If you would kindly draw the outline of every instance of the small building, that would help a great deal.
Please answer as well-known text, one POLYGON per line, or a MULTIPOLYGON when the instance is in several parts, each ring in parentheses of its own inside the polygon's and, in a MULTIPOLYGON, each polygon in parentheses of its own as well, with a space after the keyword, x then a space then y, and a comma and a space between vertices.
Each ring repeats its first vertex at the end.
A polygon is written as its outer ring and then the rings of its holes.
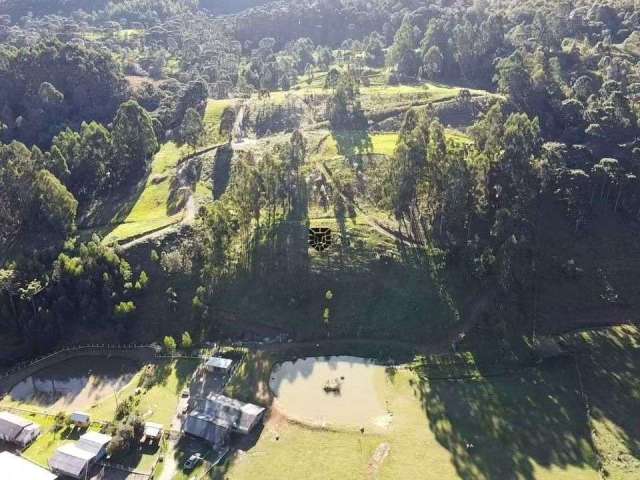
POLYGON ((72 423, 76 426, 84 428, 89 427, 90 423, 90 415, 86 413, 78 411, 71 414, 69 418, 72 423))
POLYGON ((210 357, 205 364, 205 369, 212 373, 219 373, 217 372, 227 373, 233 363, 231 359, 224 358, 220 357, 210 357))
POLYGON ((160 424, 149 422, 145 422, 144 429, 144 439, 149 440, 153 442, 159 442, 162 436, 163 430, 163 426, 160 424))
POLYGON ((93 453, 78 447, 77 444, 67 443, 58 448, 52 458, 50 458, 48 463, 50 468, 54 473, 80 479, 84 478, 88 475, 88 471, 92 463, 94 457, 93 453))
POLYGON ((56 480, 58 476, 43 468, 21 457, 8 452, 0 452, 0 476, 7 479, 34 480, 56 480))
POLYGON ((24 418, 5 411, 0 412, 0 440, 17 445, 21 448, 25 447, 35 440, 39 436, 41 432, 39 425, 31 421, 24 418))
POLYGON ((78 447, 93 454, 93 461, 97 461, 103 458, 107 453, 107 447, 113 438, 111 436, 92 431, 88 431, 80 437, 76 445, 78 447))

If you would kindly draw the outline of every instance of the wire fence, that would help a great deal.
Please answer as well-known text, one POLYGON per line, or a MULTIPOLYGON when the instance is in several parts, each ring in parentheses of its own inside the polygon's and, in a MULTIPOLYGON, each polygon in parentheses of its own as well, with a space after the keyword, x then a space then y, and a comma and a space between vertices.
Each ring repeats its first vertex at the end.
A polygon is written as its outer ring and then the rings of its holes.
POLYGON ((15 365, 10 369, 1 373, 0 374, 0 380, 1 380, 22 370, 28 368, 44 363, 62 354, 70 352, 103 350, 110 351, 120 351, 146 348, 147 349, 153 348, 153 346, 148 344, 86 344, 87 345, 70 346, 59 349, 52 353, 47 354, 28 361, 22 362, 15 365))

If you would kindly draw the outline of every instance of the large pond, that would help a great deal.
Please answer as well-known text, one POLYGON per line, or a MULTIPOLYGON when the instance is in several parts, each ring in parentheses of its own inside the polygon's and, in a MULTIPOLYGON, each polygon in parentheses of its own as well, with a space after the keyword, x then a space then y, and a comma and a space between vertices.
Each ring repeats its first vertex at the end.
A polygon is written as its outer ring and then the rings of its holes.
POLYGON ((281 412, 290 418, 313 425, 362 427, 369 426, 385 426, 390 420, 379 386, 383 384, 385 376, 385 368, 365 359, 346 356, 337 356, 328 358, 312 358, 300 359, 294 362, 285 362, 275 367, 270 377, 270 387, 276 397, 276 405, 281 412))
POLYGON ((70 410, 87 408, 109 396, 129 383, 139 369, 139 365, 135 361, 118 357, 98 357, 88 356, 69 359, 39 371, 21 382, 15 385, 8 395, 7 400, 19 403, 36 405, 40 407, 70 410))

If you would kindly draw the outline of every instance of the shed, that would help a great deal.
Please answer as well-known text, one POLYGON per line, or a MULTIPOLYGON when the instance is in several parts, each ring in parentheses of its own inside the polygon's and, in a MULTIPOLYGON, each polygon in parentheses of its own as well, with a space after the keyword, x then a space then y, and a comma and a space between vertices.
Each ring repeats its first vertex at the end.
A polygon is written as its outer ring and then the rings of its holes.
POLYGON ((49 460, 49 466, 52 471, 60 475, 64 475, 80 479, 85 477, 94 457, 93 453, 80 448, 75 444, 67 443, 58 448, 53 456, 49 460))
POLYGON ((105 456, 107 452, 107 447, 113 438, 110 436, 96 432, 90 431, 81 436, 76 444, 77 447, 86 451, 92 453, 94 462, 95 461, 99 460, 105 456))
POLYGON ((72 413, 69 418, 72 423, 77 426, 82 427, 88 427, 90 424, 90 415, 83 412, 78 411, 72 413))
POLYGON ((234 362, 230 359, 219 357, 210 357, 205 364, 205 368, 210 372, 222 371, 226 373, 234 362))
POLYGON ((56 480, 58 476, 43 468, 21 457, 8 452, 0 452, 0 472, 2 472, 2 477, 9 479, 32 480, 56 480))
POLYGON ((33 422, 17 415, 4 411, 0 413, 0 440, 23 447, 28 445, 40 435, 40 427, 33 422))
POLYGON ((163 429, 163 425, 155 423, 149 422, 145 422, 144 429, 144 437, 153 441, 159 441, 162 435, 163 429))

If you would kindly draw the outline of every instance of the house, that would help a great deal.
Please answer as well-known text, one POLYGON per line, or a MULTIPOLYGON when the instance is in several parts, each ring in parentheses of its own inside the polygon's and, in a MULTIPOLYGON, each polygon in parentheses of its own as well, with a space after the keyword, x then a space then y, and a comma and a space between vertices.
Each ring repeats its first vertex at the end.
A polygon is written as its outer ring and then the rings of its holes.
POLYGON ((50 458, 48 463, 51 470, 55 473, 79 479, 85 478, 92 463, 94 456, 92 452, 79 448, 77 444, 67 443, 58 448, 52 458, 50 458))
POLYGON ((79 412, 74 412, 69 416, 70 420, 75 426, 82 427, 88 427, 90 424, 90 415, 83 412, 77 411, 79 412))
POLYGON ((205 364, 205 369, 211 373, 219 373, 217 372, 227 373, 232 365, 232 360, 220 357, 210 357, 205 364))
POLYGON ((39 425, 22 417, 4 411, 0 413, 0 440, 11 443, 23 448, 35 440, 41 433, 39 425))
POLYGON ((103 458, 107 453, 107 447, 113 438, 111 436, 92 431, 89 431, 81 436, 76 444, 76 446, 93 454, 93 461, 97 461, 103 458))
POLYGON ((183 431, 188 434, 206 440, 211 444, 213 448, 220 448, 227 444, 230 436, 230 429, 216 424, 213 417, 201 411, 193 410, 189 415, 185 421, 183 427, 183 431))
POLYGON ((218 394, 210 394, 204 402, 203 410, 214 418, 214 422, 219 425, 243 434, 249 434, 261 420, 266 409, 253 404, 241 402, 237 400, 218 394))
POLYGON ((206 440, 216 447, 220 446, 227 442, 230 433, 235 432, 243 434, 249 434, 262 419, 265 409, 255 405, 242 402, 222 395, 212 394, 202 401, 197 406, 187 417, 183 426, 183 432, 206 440))
POLYGON ((113 437, 96 432, 90 431, 82 435, 76 443, 68 443, 61 446, 49 460, 49 466, 51 470, 59 474, 77 478, 84 478, 93 464, 103 458, 107 452, 107 447, 113 437))
POLYGON ((58 476, 43 468, 21 457, 8 452, 0 452, 0 475, 4 478, 9 479, 32 480, 56 480, 58 476))
POLYGON ((153 442, 159 442, 162 436, 163 430, 163 426, 160 424, 149 422, 145 422, 144 429, 144 439, 147 440, 147 439, 153 442))

